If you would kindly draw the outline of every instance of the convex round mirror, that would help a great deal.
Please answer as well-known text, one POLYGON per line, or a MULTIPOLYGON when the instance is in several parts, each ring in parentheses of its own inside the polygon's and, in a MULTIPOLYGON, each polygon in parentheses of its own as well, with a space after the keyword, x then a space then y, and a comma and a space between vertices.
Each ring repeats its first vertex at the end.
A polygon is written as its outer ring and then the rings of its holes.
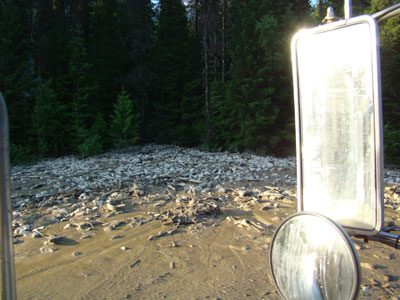
POLYGON ((360 266, 357 253, 348 235, 340 225, 325 217, 316 213, 303 212, 292 215, 279 226, 274 235, 270 251, 270 265, 274 282, 281 296, 286 300, 299 299, 326 299, 355 299, 358 293, 360 281, 360 266))

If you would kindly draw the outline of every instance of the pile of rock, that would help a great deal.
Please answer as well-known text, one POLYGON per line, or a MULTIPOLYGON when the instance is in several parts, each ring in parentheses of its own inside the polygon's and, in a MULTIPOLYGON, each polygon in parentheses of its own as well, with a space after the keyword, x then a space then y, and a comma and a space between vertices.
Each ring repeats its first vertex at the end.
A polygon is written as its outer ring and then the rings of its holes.
POLYGON ((134 192, 128 189, 119 191, 91 192, 86 192, 75 190, 68 192, 64 192, 57 195, 44 198, 39 201, 30 201, 29 205, 25 205, 26 201, 14 203, 13 218, 12 224, 14 232, 14 239, 23 236, 31 236, 35 238, 43 237, 41 231, 49 225, 61 222, 66 222, 64 229, 75 228, 82 231, 93 229, 94 225, 104 224, 104 222, 95 221, 100 217, 109 217, 113 215, 130 211, 125 206, 125 202, 133 202, 138 201, 135 195, 143 193, 136 187, 134 192))
POLYGON ((391 185, 393 186, 385 187, 384 199, 384 203, 386 207, 389 207, 400 212, 400 186, 398 185, 391 185))
POLYGON ((384 174, 385 182, 388 184, 392 184, 390 185, 396 184, 400 184, 400 172, 395 170, 385 170, 384 174))
POLYGON ((175 146, 149 145, 138 149, 129 149, 123 152, 112 152, 97 156, 81 159, 72 156, 42 161, 30 166, 14 166, 11 170, 11 175, 13 191, 13 199, 21 205, 29 205, 29 202, 51 197, 63 192, 75 189, 81 191, 99 191, 129 187, 134 183, 148 185, 170 185, 177 187, 191 184, 202 189, 211 188, 217 184, 223 182, 233 183, 239 181, 257 181, 269 179, 274 183, 282 182, 289 184, 295 184, 295 177, 293 172, 295 168, 295 158, 280 159, 271 157, 264 157, 248 154, 216 153, 206 152, 195 149, 187 149, 175 146), (291 174, 283 174, 287 171, 291 174))
MULTIPOLYGON (((213 153, 173 146, 149 145, 138 149, 129 149, 123 152, 112 152, 93 157, 82 159, 67 157, 51 160, 45 160, 31 166, 16 166, 11 169, 12 181, 13 219, 14 236, 17 238, 22 236, 43 237, 42 230, 51 224, 65 222, 65 230, 72 228, 82 231, 91 231, 97 224, 113 231, 114 224, 107 224, 107 218, 116 214, 133 211, 135 206, 151 205, 153 213, 145 220, 131 221, 132 226, 156 219, 165 224, 183 225, 201 222, 209 216, 217 216, 224 205, 244 210, 260 209, 267 210, 278 208, 285 201, 294 204, 296 200, 295 189, 296 163, 295 158, 282 159, 245 154, 213 153), (274 186, 263 186, 266 182, 274 186), (167 206, 161 213, 160 208, 165 206, 167 206), (289 185, 288 189, 281 188, 289 185)), ((395 184, 385 188, 385 207, 400 210, 400 186, 395 184)), ((385 171, 385 181, 400 181, 400 173, 393 171, 385 171)))

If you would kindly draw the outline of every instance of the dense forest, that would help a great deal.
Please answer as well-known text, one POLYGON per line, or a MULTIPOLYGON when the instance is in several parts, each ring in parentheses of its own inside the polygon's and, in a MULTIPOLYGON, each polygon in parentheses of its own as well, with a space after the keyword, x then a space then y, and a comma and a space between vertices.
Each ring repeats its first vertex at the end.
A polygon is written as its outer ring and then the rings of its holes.
MULTIPOLYGON (((0 90, 4 95, 9 111, 11 159, 14 163, 69 154, 93 155, 107 150, 143 143, 161 143, 200 147, 211 150, 250 151, 262 154, 289 155, 295 152, 294 120, 290 46, 292 36, 298 29, 320 25, 328 6, 334 7, 337 16, 343 16, 343 0, 321 0, 314 4, 306 0, 189 0, 184 3, 180 0, 0 0, 0 90)), ((397 16, 381 24, 381 50, 386 160, 392 164, 400 164, 400 110, 396 108, 400 95, 400 21, 397 16)), ((394 0, 353 0, 353 15, 372 13, 399 2, 394 0)))

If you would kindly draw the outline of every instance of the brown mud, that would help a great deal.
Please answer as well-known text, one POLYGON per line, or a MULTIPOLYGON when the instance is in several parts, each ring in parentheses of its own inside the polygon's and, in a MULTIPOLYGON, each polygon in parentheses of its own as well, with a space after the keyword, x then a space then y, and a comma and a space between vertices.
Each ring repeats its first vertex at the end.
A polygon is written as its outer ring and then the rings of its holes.
MULTIPOLYGON (((125 211, 109 216, 100 213, 94 222, 86 227, 65 229, 66 221, 49 225, 41 231, 43 238, 19 237, 20 242, 14 245, 16 269, 18 299, 205 299, 281 299, 272 281, 269 263, 269 247, 274 231, 283 219, 296 211, 296 200, 288 195, 272 201, 265 201, 258 197, 239 197, 232 192, 224 195, 212 193, 190 197, 194 201, 205 201, 210 198, 220 209, 218 214, 203 215, 193 224, 177 224, 163 225, 158 215, 176 206, 175 195, 159 195, 149 202, 143 203, 134 197, 123 202, 130 203, 125 211), (45 242, 52 236, 65 237, 59 243, 45 242), (50 253, 40 253, 42 247, 48 247, 50 253), (266 210, 265 203, 277 203, 266 210), (106 230, 107 224, 116 224, 112 229, 106 230)), ((367 243, 359 239, 353 239, 358 250, 362 268, 362 282, 358 299, 400 299, 400 251, 380 243, 371 241, 367 243)), ((386 221, 398 220, 398 211, 386 209, 386 221)), ((293 193, 296 187, 284 187, 293 193)), ((45 215, 47 210, 40 210, 37 214, 45 215)))

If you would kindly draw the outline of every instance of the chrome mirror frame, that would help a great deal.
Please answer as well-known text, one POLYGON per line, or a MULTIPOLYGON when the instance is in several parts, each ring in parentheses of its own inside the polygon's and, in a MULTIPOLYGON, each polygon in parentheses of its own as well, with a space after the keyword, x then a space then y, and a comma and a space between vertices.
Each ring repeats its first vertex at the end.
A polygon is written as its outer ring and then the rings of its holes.
POLYGON ((301 89, 301 81, 299 71, 300 58, 298 52, 298 45, 303 40, 321 36, 327 33, 336 32, 359 25, 367 24, 370 29, 371 50, 372 96, 373 112, 372 130, 374 159, 372 164, 374 169, 374 181, 371 185, 374 202, 374 222, 373 226, 367 228, 346 224, 342 224, 350 234, 374 235, 382 230, 384 217, 383 192, 384 188, 383 177, 383 136, 381 94, 378 27, 376 21, 370 16, 361 16, 354 18, 338 21, 310 29, 301 31, 294 36, 292 42, 292 58, 296 129, 297 176, 298 191, 297 195, 298 199, 298 211, 312 211, 326 215, 335 221, 342 223, 328 213, 309 207, 305 208, 307 199, 304 195, 304 175, 305 169, 303 160, 304 156, 303 129, 301 89))
POLYGON ((271 244, 269 259, 272 277, 279 293, 283 299, 308 299, 312 300, 333 299, 353 300, 357 298, 361 279, 361 272, 360 263, 357 252, 350 238, 346 232, 340 225, 326 217, 315 213, 301 212, 290 216, 282 222, 275 232, 271 244))

